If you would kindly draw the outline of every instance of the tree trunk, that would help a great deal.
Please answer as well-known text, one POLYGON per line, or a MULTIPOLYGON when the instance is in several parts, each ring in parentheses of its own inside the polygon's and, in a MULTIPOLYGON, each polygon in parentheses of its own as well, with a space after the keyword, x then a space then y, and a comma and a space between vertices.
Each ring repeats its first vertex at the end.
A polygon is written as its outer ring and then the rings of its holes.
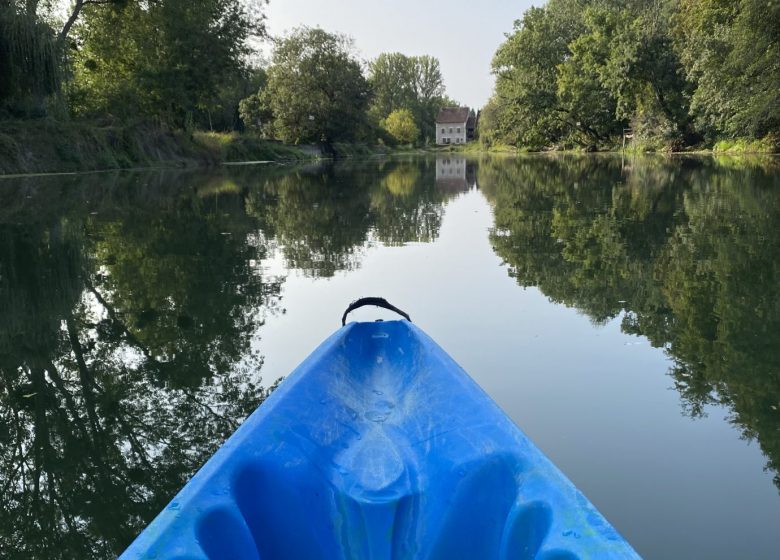
POLYGON ((78 18, 83 7, 85 3, 85 0, 76 0, 74 4, 73 9, 70 15, 66 21, 59 35, 59 39, 61 43, 65 41, 72 27, 78 18))

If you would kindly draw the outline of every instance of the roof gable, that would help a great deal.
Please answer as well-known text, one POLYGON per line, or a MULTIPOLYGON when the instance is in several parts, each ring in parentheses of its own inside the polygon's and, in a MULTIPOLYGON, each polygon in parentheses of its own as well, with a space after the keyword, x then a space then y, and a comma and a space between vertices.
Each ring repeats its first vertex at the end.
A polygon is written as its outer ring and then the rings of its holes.
POLYGON ((445 107, 440 110, 436 120, 436 124, 446 124, 465 123, 469 116, 469 107, 445 107))

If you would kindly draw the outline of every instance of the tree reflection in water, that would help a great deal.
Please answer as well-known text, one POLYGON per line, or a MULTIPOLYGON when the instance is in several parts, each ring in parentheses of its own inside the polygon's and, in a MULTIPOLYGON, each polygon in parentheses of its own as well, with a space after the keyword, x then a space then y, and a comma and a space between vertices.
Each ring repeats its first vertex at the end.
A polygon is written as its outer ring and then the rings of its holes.
POLYGON ((434 189, 433 165, 401 160, 357 165, 317 165, 293 169, 245 169, 204 177, 191 174, 135 174, 29 179, 6 182, 0 195, 0 338, 0 527, 0 549, 18 557, 115 558, 272 388, 263 388, 259 374, 263 359, 252 347, 265 317, 278 311, 282 277, 265 278, 259 265, 271 247, 281 250, 289 266, 318 277, 357 267, 360 250, 371 240, 392 244, 436 239, 446 197, 434 189))
POLYGON ((482 161, 478 171, 480 187, 495 207, 495 225, 490 238, 496 253, 510 265, 510 273, 522 286, 536 286, 553 301, 581 309, 597 324, 621 316, 623 332, 646 336, 655 347, 663 347, 674 363, 670 373, 690 415, 702 415, 706 404, 722 404, 731 411, 731 421, 747 439, 757 439, 780 488, 780 357, 777 347, 780 334, 780 173, 777 160, 750 162, 686 158, 639 158, 624 162, 618 158, 566 157, 482 161))
POLYGON ((250 351, 250 341, 265 314, 276 309, 280 280, 264 280, 248 264, 263 257, 264 248, 245 242, 252 222, 241 218, 239 197, 224 197, 217 212, 213 200, 200 198, 188 189, 155 181, 151 184, 79 184, 60 199, 57 187, 39 183, 20 186, 16 196, 29 192, 31 212, 5 216, 0 231, 0 305, 4 315, 0 330, 0 415, 2 419, 0 483, 0 549, 24 557, 102 558, 116 556, 268 392, 259 386, 262 358, 250 351), (84 206, 74 203, 68 212, 47 211, 46 205, 73 202, 70 196, 90 201, 84 206))
POLYGON ((455 165, 423 158, 265 168, 238 168, 208 176, 162 173, 26 179, 5 182, 0 190, 0 428, 0 549, 16 557, 106 558, 116 556, 271 389, 261 384, 262 356, 256 350, 265 318, 279 311, 284 274, 270 277, 261 264, 272 254, 281 254, 287 267, 318 278, 359 267, 364 248, 377 243, 391 245, 437 240, 446 203, 476 182, 495 209, 491 242, 521 286, 538 286, 552 301, 579 308, 598 324, 620 317, 624 332, 642 335, 669 354, 674 364, 671 374, 690 414, 699 416, 709 402, 725 405, 745 437, 757 439, 774 473, 780 471, 780 260, 780 174, 775 163, 730 164, 710 159, 621 159, 609 157, 486 158, 455 165), (455 180, 449 168, 464 171, 455 180))

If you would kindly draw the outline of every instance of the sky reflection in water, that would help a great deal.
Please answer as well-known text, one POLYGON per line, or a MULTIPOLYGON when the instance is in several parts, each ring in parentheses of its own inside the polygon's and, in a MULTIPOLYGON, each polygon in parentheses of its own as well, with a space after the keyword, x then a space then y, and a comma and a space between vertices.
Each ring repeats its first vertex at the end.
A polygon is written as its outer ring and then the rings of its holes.
MULTIPOLYGON (((284 167, 241 167, 215 174, 149 173, 37 178, 0 181, 0 502, 0 550, 11 557, 111 557, 119 553, 268 391, 337 326, 345 305, 361 295, 382 295, 405 310, 467 370, 647 558, 775 558, 780 550, 780 479, 780 165, 776 159, 753 162, 686 158, 541 157, 464 159, 455 155, 284 167)), ((354 318, 367 320, 392 315, 364 308, 354 318)))

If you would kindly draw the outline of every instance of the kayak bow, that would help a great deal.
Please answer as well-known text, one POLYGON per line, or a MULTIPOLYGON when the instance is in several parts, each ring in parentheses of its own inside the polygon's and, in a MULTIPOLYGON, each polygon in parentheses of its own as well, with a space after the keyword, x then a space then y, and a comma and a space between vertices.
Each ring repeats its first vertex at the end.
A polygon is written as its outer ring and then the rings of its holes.
MULTIPOLYGON (((405 559, 447 560, 458 559, 631 559, 640 557, 576 488, 473 381, 433 340, 409 321, 398 321, 348 323, 317 348, 224 444, 121 556, 125 560, 142 558, 302 560, 358 558, 376 560, 405 559)), ((357 301, 347 312, 366 304, 389 306, 385 300, 357 301)))

